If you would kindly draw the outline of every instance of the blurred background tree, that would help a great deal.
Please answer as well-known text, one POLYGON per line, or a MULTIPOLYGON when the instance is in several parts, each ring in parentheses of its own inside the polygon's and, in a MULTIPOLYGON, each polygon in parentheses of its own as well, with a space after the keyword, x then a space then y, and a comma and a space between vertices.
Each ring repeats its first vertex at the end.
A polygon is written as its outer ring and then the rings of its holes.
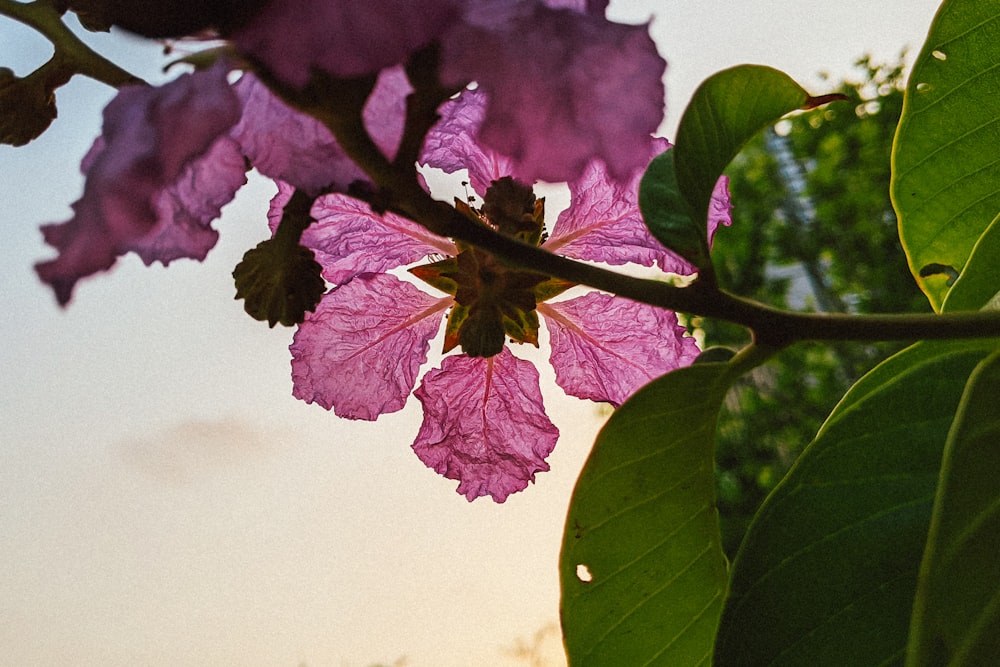
MULTIPOLYGON (((786 118, 747 145, 729 169, 734 223, 716 237, 713 253, 721 284, 731 291, 778 306, 803 310, 853 313, 927 311, 930 307, 909 273, 899 240, 889 191, 891 145, 902 107, 904 80, 903 53, 895 63, 875 64, 868 55, 856 62, 856 75, 832 84, 822 92, 841 92, 851 99, 786 118)), ((782 477, 848 388, 872 366, 903 346, 899 344, 796 345, 739 382, 730 393, 719 422, 717 472, 724 547, 732 558, 757 507, 782 477)), ((748 342, 746 330, 717 322, 696 321, 706 332, 706 345, 740 346, 748 342)))

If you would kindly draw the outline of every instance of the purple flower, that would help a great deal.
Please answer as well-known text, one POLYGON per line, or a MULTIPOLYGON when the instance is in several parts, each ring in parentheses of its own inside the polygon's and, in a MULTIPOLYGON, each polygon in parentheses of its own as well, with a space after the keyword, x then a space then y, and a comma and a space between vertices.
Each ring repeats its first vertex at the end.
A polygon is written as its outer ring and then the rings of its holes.
POLYGON ((240 117, 240 101, 226 81, 226 71, 222 66, 182 76, 163 87, 131 86, 122 89, 105 109, 103 132, 82 162, 82 169, 87 176, 83 197, 73 205, 74 217, 66 223, 42 226, 45 241, 60 252, 57 258, 37 264, 36 269, 42 281, 52 286, 60 305, 68 302, 78 279, 110 268, 119 256, 132 249, 148 264, 157 259, 166 263, 180 256, 203 258, 218 236, 209 226, 245 180, 243 159, 235 143, 223 135, 240 117))
POLYGON ((609 22, 600 15, 582 13, 569 9, 554 9, 537 2, 532 11, 492 24, 475 23, 450 32, 443 40, 442 73, 445 82, 460 85, 474 80, 488 97, 485 119, 479 131, 481 144, 510 157, 519 165, 519 172, 525 179, 557 182, 576 179, 593 158, 602 159, 615 179, 625 182, 634 170, 645 166, 645 146, 663 119, 664 91, 662 80, 665 67, 645 26, 630 26, 609 22))
MULTIPOLYGON (((325 126, 313 118, 289 108, 252 75, 247 73, 233 86, 227 80, 228 68, 221 62, 210 69, 184 75, 160 87, 134 86, 123 88, 104 110, 103 132, 80 165, 87 178, 82 198, 73 205, 74 217, 67 222, 42 226, 45 241, 59 252, 57 257, 35 266, 41 280, 52 287, 61 306, 67 304, 79 279, 110 268, 127 251, 137 252, 147 265, 159 260, 163 265, 182 257, 202 260, 219 238, 211 224, 246 181, 247 160, 264 175, 283 180, 312 194, 325 189, 345 191, 352 182, 367 179, 361 169, 348 159, 325 126)), ((405 99, 411 89, 400 69, 383 71, 363 113, 366 125, 379 147, 392 158, 402 136, 405 99)))
MULTIPOLYGON (((570 395, 618 405, 647 381, 691 362, 699 350, 671 312, 595 292, 564 300, 551 300, 569 286, 540 275, 503 266, 487 253, 429 235, 422 227, 390 213, 379 215, 344 195, 328 195, 318 199, 311 212, 317 222, 305 231, 301 242, 314 250, 327 280, 335 284, 299 328, 291 345, 294 395, 353 419, 369 419, 403 408, 446 310, 445 351, 461 345, 466 354, 446 356, 440 368, 428 371, 414 394, 423 405, 424 419, 413 448, 422 461, 446 477, 460 481, 459 492, 471 499, 490 494, 498 503, 527 486, 543 470, 559 433, 544 412, 536 369, 504 347, 505 338, 537 345, 538 315, 548 326, 557 383, 570 395), (412 268, 410 272, 443 291, 443 297, 429 294, 387 272, 428 258, 437 261, 412 268)), ((559 217, 548 239, 542 243, 542 208, 527 188, 506 177, 519 176, 513 161, 479 145, 475 140, 486 102, 483 92, 469 89, 442 109, 442 120, 428 136, 423 161, 450 173, 466 167, 482 208, 459 206, 466 214, 501 231, 573 258, 617 264, 632 262, 687 274, 694 269, 654 240, 640 219, 637 204, 638 169, 624 186, 611 179, 602 163, 593 161, 570 186, 571 204, 559 217)), ((291 192, 283 184, 272 205, 272 226, 291 192)), ((646 162, 667 145, 651 139, 643 150, 646 162)))
POLYGON ((227 36, 241 49, 269 67, 273 73, 296 87, 305 86, 314 68, 345 79, 362 76, 403 63, 409 55, 437 38, 460 18, 459 7, 464 3, 457 0, 425 0, 419 3, 408 0, 330 0, 322 2, 311 0, 269 0, 253 19, 227 36))
POLYGON ((404 63, 412 53, 435 42, 441 46, 441 74, 445 84, 463 87, 475 80, 490 99, 485 120, 480 131, 483 144, 516 160, 526 180, 573 181, 594 157, 602 160, 616 179, 623 180, 643 165, 641 148, 663 119, 665 65, 645 26, 627 26, 604 19, 607 0, 432 0, 416 3, 400 0, 310 2, 306 0, 271 0, 256 17, 229 35, 237 47, 268 67, 276 75, 294 86, 304 86, 316 69, 337 77, 356 77, 404 63))

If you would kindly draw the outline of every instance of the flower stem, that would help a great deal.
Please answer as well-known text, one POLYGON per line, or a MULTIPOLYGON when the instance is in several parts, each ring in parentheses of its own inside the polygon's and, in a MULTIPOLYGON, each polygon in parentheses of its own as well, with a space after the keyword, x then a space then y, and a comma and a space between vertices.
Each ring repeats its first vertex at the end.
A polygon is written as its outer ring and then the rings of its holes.
MULTIPOLYGON (((588 286, 656 307, 729 321, 746 327, 754 334, 755 349, 771 352, 800 341, 861 341, 982 338, 1000 337, 1000 311, 933 314, 850 315, 785 311, 728 293, 710 282, 697 280, 688 287, 676 287, 661 281, 632 277, 587 263, 575 261, 500 234, 482 225, 474 225, 450 205, 432 198, 420 185, 411 166, 391 163, 379 150, 363 125, 360 104, 348 114, 342 108, 321 114, 314 108, 305 109, 325 123, 347 155, 364 170, 382 191, 373 195, 371 203, 378 210, 391 210, 420 224, 433 233, 478 247, 515 266, 544 273, 552 277, 588 286)), ((413 128, 408 123, 404 133, 404 141, 413 128)), ((426 133, 426 127, 422 122, 417 132, 426 133)))
POLYGON ((688 287, 676 287, 660 281, 637 278, 551 254, 547 251, 520 243, 483 228, 467 228, 458 231, 454 238, 482 248, 511 263, 546 273, 554 277, 586 285, 646 304, 696 315, 718 318, 745 326, 752 331, 758 345, 779 348, 801 341, 860 341, 979 338, 1000 337, 1000 311, 967 312, 943 314, 908 314, 862 315, 793 312, 777 309, 755 301, 736 296, 715 287, 697 281, 688 287))
POLYGON ((142 79, 128 72, 91 49, 78 38, 63 22, 61 18, 63 12, 53 0, 36 0, 32 2, 24 3, 13 0, 0 0, 0 13, 31 27, 47 38, 55 47, 54 60, 61 61, 63 65, 72 67, 74 71, 116 88, 130 84, 143 83, 142 79))

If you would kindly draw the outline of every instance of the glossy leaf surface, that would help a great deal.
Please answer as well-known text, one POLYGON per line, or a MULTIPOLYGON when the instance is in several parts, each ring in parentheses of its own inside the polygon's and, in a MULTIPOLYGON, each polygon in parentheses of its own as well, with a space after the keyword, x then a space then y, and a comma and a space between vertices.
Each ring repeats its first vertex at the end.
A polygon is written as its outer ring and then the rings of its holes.
POLYGON ((890 358, 859 381, 835 409, 814 440, 759 511, 733 564, 730 590, 720 627, 714 662, 721 665, 901 665, 907 641, 909 618, 926 537, 944 444, 969 373, 992 350, 990 341, 919 343, 890 358))
POLYGON ((1000 560, 997 549, 1000 538, 1000 417, 995 400, 1000 393, 1000 354, 993 354, 978 366, 969 381, 945 449, 940 486, 936 501, 914 609, 908 666, 948 665, 958 667, 993 664, 1000 655, 1000 560))
POLYGON ((803 89, 785 74, 771 68, 753 65, 743 65, 719 72, 708 79, 697 89, 679 124, 677 142, 674 148, 654 159, 640 184, 640 207, 647 225, 658 240, 703 270, 710 266, 705 228, 709 204, 717 181, 732 158, 752 136, 787 113, 809 104, 811 99, 803 89))
POLYGON ((743 145, 754 135, 786 114, 807 105, 810 99, 806 91, 783 72, 759 65, 741 65, 717 73, 707 79, 696 91, 679 124, 676 145, 677 181, 697 220, 704 221, 715 184, 725 168, 743 145))
POLYGON ((892 198, 899 218, 899 229, 912 273, 935 309, 939 311, 948 289, 962 270, 980 236, 1000 211, 1000 161, 997 157, 1000 116, 1000 67, 1000 4, 975 0, 948 0, 942 4, 911 74, 893 154, 892 198))
POLYGON ((958 279, 948 292, 942 307, 942 312, 977 310, 986 307, 997 307, 991 303, 1000 292, 1000 281, 994 269, 1000 265, 1000 219, 999 216, 983 234, 978 241, 958 279))
POLYGON ((567 520, 560 562, 562 593, 562 620, 566 647, 571 665, 708 665, 726 584, 726 562, 722 551, 715 502, 713 451, 716 418, 730 381, 728 364, 710 363, 682 368, 649 384, 618 409, 601 432, 576 487, 567 520))
POLYGON ((681 193, 677 180, 674 150, 670 149, 652 161, 640 182, 639 205, 645 222, 653 236, 665 246, 701 270, 711 265, 708 242, 704 224, 698 224, 688 203, 681 193))

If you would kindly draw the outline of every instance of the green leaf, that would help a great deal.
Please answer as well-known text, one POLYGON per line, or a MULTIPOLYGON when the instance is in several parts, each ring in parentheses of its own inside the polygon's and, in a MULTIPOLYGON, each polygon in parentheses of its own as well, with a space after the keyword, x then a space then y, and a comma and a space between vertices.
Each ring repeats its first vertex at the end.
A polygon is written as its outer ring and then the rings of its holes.
POLYGON ((1000 652, 1000 478, 1000 415, 995 404, 1000 390, 1000 354, 994 354, 979 365, 970 378, 945 448, 941 477, 915 602, 907 665, 913 667, 935 665, 962 667, 995 664, 1000 652))
POLYGON ((722 616, 715 654, 716 665, 853 666, 901 664, 907 641, 910 612, 928 528, 943 447, 966 381, 976 364, 992 351, 996 341, 919 342, 879 365, 849 391, 783 481, 776 487, 755 518, 733 564, 729 596, 722 616))
POLYGON ((975 245, 969 258, 958 279, 948 292, 941 309, 944 312, 979 310, 988 305, 1000 292, 1000 280, 998 280, 997 269, 1000 264, 1000 218, 997 217, 975 245))
POLYGON ((713 455, 716 418, 731 379, 729 364, 707 363, 676 370, 646 386, 618 409, 601 432, 575 488, 567 520, 560 560, 563 632, 570 663, 575 666, 636 665, 682 666, 708 664, 726 583, 726 562, 722 551, 715 502, 713 455))
POLYGON ((765 66, 743 65, 719 72, 707 79, 696 91, 679 124, 676 146, 652 161, 640 184, 640 208, 651 233, 665 245, 704 270, 710 269, 706 226, 709 204, 716 183, 731 160, 752 136, 792 110, 817 105, 838 97, 812 98, 786 74, 765 66))
POLYGON ((903 110, 894 145, 891 193, 899 220, 900 235, 912 273, 935 309, 939 310, 954 277, 962 270, 976 242, 1000 210, 1000 161, 998 157, 997 127, 1000 122, 1000 25, 1000 4, 978 0, 947 0, 940 8, 909 79, 903 110))
POLYGON ((705 222, 697 225, 689 204, 682 195, 677 182, 674 158, 675 150, 671 149, 652 160, 640 182, 639 193, 639 204, 645 223, 655 238, 667 247, 700 269, 711 267, 710 257, 705 222))
POLYGON ((684 113, 678 127, 676 148, 677 181, 697 220, 701 221, 703 234, 711 195, 717 181, 730 161, 750 138, 791 111, 810 105, 810 98, 806 91, 786 74, 772 68, 756 65, 741 65, 714 74, 699 86, 684 113))

